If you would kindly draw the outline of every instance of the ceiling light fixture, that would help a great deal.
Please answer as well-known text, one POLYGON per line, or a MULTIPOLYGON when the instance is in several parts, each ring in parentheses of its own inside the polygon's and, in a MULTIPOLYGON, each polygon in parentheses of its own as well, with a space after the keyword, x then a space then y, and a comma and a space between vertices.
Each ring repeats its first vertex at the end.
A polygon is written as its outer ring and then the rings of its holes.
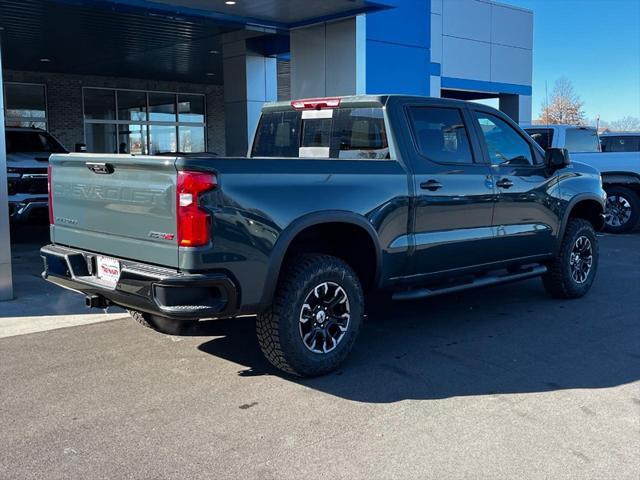
POLYGON ((236 1, 232 0, 228 0, 224 2, 226 3, 224 4, 229 5, 236 5, 236 1))
POLYGON ((215 73, 211 72, 207 72, 206 75, 209 76, 215 76, 215 73))
POLYGON ((47 63, 51 61, 49 58, 40 58, 39 61, 45 63, 47 63))
POLYGON ((218 50, 212 49, 214 50, 209 50, 209 52, 207 53, 212 54, 218 54, 221 52, 218 50))

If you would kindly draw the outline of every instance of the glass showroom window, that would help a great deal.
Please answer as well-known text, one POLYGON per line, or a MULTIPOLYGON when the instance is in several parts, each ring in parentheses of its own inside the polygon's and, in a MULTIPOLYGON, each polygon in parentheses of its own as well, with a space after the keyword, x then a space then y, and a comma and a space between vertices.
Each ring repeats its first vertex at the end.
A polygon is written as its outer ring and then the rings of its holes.
POLYGON ((6 82, 4 86, 5 104, 5 120, 6 126, 17 127, 32 127, 39 128, 47 130, 46 88, 43 84, 32 84, 14 83, 6 82))
POLYGON ((206 151, 205 135, 206 121, 204 95, 95 88, 84 88, 83 95, 85 130, 85 139, 88 152, 108 153, 155 154, 180 152, 185 153, 197 153, 206 151))

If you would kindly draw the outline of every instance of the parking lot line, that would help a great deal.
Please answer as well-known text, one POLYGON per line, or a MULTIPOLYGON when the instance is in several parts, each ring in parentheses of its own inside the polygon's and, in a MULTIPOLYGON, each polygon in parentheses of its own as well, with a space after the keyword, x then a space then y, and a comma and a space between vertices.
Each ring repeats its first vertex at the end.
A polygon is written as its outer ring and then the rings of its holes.
POLYGON ((0 318, 0 338, 10 337, 52 330, 69 327, 85 325, 120 319, 126 317, 125 313, 94 314, 58 315, 11 317, 0 318))

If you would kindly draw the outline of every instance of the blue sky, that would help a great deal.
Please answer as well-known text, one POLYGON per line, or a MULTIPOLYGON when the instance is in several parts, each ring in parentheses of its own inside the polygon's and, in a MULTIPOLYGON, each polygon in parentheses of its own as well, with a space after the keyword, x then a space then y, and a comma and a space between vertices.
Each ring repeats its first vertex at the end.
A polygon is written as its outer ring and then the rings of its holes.
POLYGON ((640 0, 501 0, 506 3, 530 9, 534 14, 533 117, 537 117, 545 92, 545 80, 551 93, 555 80, 563 75, 571 80, 577 93, 585 103, 584 108, 588 118, 594 118, 598 113, 604 121, 612 121, 628 115, 640 118, 640 0))

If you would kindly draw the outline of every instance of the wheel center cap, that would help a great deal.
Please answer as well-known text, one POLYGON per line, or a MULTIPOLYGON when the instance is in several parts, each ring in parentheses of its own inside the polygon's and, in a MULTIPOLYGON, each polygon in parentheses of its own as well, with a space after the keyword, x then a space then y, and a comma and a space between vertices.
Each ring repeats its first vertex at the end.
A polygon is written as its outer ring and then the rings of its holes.
POLYGON ((316 320, 319 324, 323 324, 326 318, 326 313, 322 310, 321 310, 317 312, 316 316, 316 320))

